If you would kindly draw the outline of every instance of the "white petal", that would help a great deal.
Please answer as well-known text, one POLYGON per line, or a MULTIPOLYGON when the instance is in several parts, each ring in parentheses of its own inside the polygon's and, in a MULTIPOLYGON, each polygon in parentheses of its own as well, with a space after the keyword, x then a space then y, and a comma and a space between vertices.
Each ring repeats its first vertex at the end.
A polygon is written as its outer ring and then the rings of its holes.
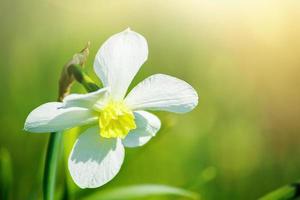
POLYGON ((97 54, 94 63, 94 69, 96 73, 102 81, 104 86, 107 87, 107 86, 111 87, 111 91, 113 98, 118 99, 122 99, 125 95, 128 88, 131 82, 135 75, 138 71, 142 64, 147 60, 148 54, 148 49, 147 42, 143 36, 129 29, 112 36, 102 45, 97 54))
POLYGON ((100 137, 99 131, 98 127, 93 127, 88 129, 80 135, 75 144, 70 155, 68 165, 70 173, 75 183, 81 188, 94 188, 99 187, 110 181, 119 171, 123 162, 124 158, 124 148, 122 144, 120 139, 107 139, 100 137))
POLYGON ((137 85, 128 95, 125 100, 128 106, 132 109, 161 110, 173 112, 178 113, 183 113, 191 111, 198 103, 198 96, 196 91, 189 84, 184 81, 174 77, 167 75, 161 74, 157 74, 149 77, 137 85))
POLYGON ((152 137, 156 135, 161 126, 161 123, 158 117, 148 112, 144 111, 136 111, 134 112, 135 118, 135 120, 137 127, 135 130, 129 132, 129 133, 123 141, 124 146, 127 147, 134 147, 141 146, 147 143, 152 137))
POLYGON ((108 96, 109 90, 109 88, 102 88, 98 90, 97 91, 85 94, 71 94, 65 97, 63 101, 63 107, 79 107, 90 108, 95 106, 95 104, 97 104, 101 106, 101 102, 103 104, 108 96))
POLYGON ((63 108, 63 103, 57 102, 51 102, 42 105, 33 110, 28 116, 25 122, 24 130, 31 132, 52 132, 59 131, 80 125, 83 125, 95 122, 97 119, 97 115, 92 111, 86 108, 74 107, 67 108, 63 108))

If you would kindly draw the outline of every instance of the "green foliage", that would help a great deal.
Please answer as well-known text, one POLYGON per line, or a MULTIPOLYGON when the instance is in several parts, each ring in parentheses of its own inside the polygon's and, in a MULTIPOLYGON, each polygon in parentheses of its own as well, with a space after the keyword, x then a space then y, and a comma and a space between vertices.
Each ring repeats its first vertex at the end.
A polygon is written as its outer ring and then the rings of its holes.
POLYGON ((105 190, 93 193, 92 195, 82 198, 82 200, 121 200, 119 199, 125 200, 140 199, 148 197, 157 196, 167 195, 180 196, 185 197, 189 199, 199 199, 199 198, 198 194, 185 190, 180 188, 163 185, 146 184, 144 185, 136 185, 120 187, 117 187, 113 189, 105 190))
POLYGON ((1 150, 0 148, 0 199, 2 200, 6 200, 10 199, 10 194, 12 190, 12 184, 13 180, 12 169, 11 158, 9 153, 6 149, 2 148, 1 150))
POLYGON ((296 199, 300 197, 300 183, 295 183, 293 184, 287 185, 280 188, 260 198, 259 200, 292 200, 296 199))

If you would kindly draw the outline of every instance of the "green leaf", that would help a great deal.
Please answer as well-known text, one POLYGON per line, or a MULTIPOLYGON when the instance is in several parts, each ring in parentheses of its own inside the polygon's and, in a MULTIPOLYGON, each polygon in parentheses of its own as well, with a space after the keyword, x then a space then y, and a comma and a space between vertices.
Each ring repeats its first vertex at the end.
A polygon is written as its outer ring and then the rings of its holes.
POLYGON ((136 185, 120 187, 112 189, 96 192, 91 195, 87 197, 81 198, 84 200, 118 200, 139 199, 152 196, 168 195, 172 195, 185 197, 191 199, 199 199, 199 198, 198 194, 179 188, 169 186, 165 185, 144 184, 142 185, 136 185))
POLYGON ((287 185, 280 188, 260 198, 259 200, 292 200, 297 198, 300 197, 300 183, 292 183, 294 184, 287 185))
POLYGON ((6 149, 2 148, 0 151, 0 199, 6 200, 10 198, 10 193, 11 193, 13 177, 12 176, 12 171, 11 158, 9 153, 6 149))

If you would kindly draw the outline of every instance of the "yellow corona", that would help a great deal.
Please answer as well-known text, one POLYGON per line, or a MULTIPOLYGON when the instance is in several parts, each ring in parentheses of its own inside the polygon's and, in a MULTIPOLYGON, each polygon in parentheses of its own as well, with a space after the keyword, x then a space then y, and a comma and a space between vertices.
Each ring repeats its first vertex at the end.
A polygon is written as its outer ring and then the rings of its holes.
POLYGON ((123 101, 109 101, 100 113, 99 121, 100 131, 100 135, 105 138, 125 138, 129 131, 135 129, 136 127, 134 116, 133 112, 127 107, 123 101))

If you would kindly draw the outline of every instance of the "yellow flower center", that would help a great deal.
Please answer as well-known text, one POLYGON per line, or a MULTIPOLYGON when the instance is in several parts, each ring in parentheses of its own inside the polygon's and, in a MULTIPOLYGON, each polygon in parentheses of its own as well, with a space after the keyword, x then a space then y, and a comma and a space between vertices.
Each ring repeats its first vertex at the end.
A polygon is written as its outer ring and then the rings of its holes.
POLYGON ((128 134, 130 130, 136 129, 136 125, 134 119, 134 115, 132 111, 127 107, 123 101, 111 101, 107 103, 107 104, 100 113, 99 121, 100 131, 100 135, 105 138, 124 138, 128 134))

